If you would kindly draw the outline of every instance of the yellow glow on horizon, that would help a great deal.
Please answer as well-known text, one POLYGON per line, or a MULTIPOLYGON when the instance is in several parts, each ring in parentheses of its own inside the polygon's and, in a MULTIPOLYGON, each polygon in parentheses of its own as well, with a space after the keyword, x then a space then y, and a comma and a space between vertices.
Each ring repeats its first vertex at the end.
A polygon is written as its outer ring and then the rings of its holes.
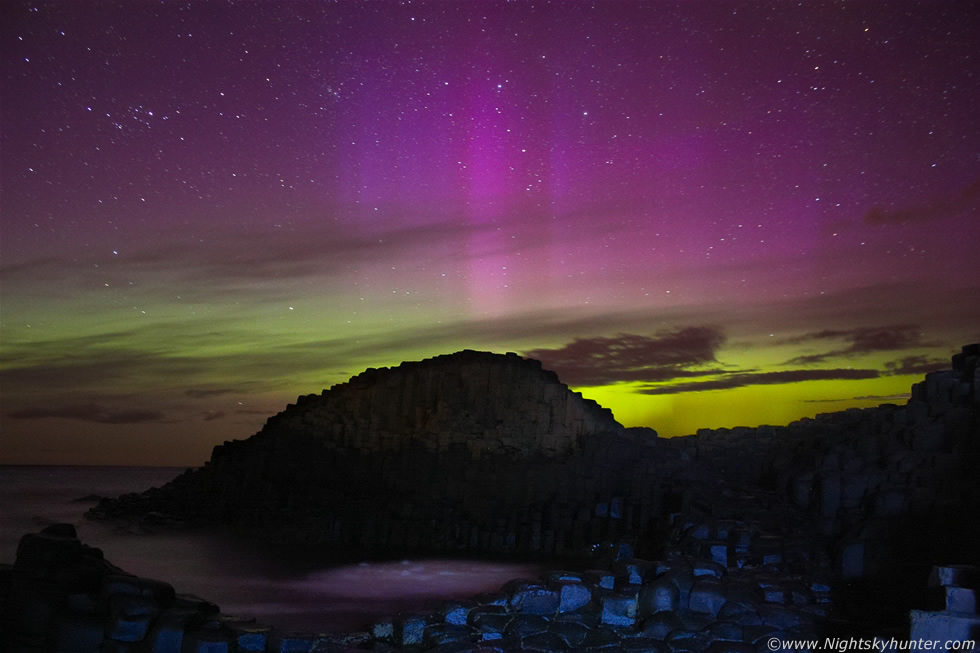
POLYGON ((807 417, 854 408, 865 408, 887 403, 903 404, 912 384, 922 380, 920 376, 886 376, 863 380, 808 381, 775 385, 755 385, 729 389, 659 395, 640 394, 641 384, 623 384, 601 387, 577 388, 584 396, 611 410, 618 421, 625 426, 644 426, 654 428, 663 438, 692 434, 702 428, 730 428, 739 426, 782 425, 807 417))

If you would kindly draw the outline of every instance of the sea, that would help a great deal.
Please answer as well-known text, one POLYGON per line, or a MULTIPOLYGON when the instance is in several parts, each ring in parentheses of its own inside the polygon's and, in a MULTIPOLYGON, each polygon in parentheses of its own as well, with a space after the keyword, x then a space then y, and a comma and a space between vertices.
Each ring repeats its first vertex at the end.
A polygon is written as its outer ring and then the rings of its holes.
POLYGON ((504 561, 428 558, 383 560, 357 559, 356 552, 341 559, 331 554, 262 545, 221 530, 186 530, 138 534, 114 524, 89 520, 83 515, 101 497, 113 497, 162 485, 184 471, 182 467, 0 466, 0 563, 14 563, 20 537, 54 523, 73 523, 82 542, 100 548, 109 562, 130 573, 171 583, 178 593, 192 594, 218 604, 224 613, 254 618, 257 622, 289 631, 342 633, 364 630, 377 620, 402 613, 427 613, 445 602, 499 589, 508 579, 537 577, 541 570, 533 564, 504 561))

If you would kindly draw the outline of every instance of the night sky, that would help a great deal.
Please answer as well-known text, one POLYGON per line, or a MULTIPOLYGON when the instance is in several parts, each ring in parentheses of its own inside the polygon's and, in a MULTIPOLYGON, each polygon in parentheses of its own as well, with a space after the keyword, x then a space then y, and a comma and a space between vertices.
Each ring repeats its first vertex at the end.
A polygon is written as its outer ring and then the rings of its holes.
POLYGON ((538 357, 567 384, 612 409, 619 421, 676 436, 704 427, 785 423, 806 415, 904 400, 910 385, 980 335, 980 132, 977 128, 980 6, 976 1, 746 2, 363 2, 163 0, 25 2, 2 1, 2 118, 0 271, 0 463, 202 464, 216 443, 249 436, 297 395, 320 391, 363 370, 470 348, 538 357))

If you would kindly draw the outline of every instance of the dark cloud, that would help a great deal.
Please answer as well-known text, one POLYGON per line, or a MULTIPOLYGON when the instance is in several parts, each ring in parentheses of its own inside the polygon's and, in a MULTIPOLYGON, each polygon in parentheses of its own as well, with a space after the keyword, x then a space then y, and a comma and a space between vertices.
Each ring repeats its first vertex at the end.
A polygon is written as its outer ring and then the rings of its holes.
POLYGON ((954 197, 939 199, 929 203, 910 207, 892 208, 874 207, 866 213, 863 219, 865 223, 874 225, 891 224, 905 224, 926 222, 948 217, 954 217, 967 211, 977 211, 980 195, 980 178, 954 197))
POLYGON ((24 366, 0 371, 0 380, 5 388, 14 388, 18 391, 50 394, 56 390, 63 393, 92 391, 118 392, 121 387, 145 384, 150 379, 187 379, 206 374, 208 370, 207 362, 187 357, 180 358, 122 351, 107 351, 63 358, 46 357, 24 366))
POLYGON ((884 403, 892 403, 909 400, 909 393, 902 394, 882 395, 865 395, 852 397, 840 398, 807 399, 802 401, 806 403, 835 403, 855 401, 872 401, 879 404, 884 403))
POLYGON ((218 420, 224 418, 226 414, 222 411, 212 411, 214 412, 209 412, 204 415, 203 420, 206 421, 213 421, 218 420))
POLYGON ((236 394, 241 392, 241 389, 227 388, 217 388, 215 389, 190 389, 184 392, 186 396, 196 399, 206 399, 231 394, 236 394))
POLYGON ((918 327, 910 325, 900 325, 900 326, 876 328, 860 328, 845 332, 844 336, 852 342, 849 352, 857 354, 878 351, 888 351, 905 349, 924 345, 918 327))
POLYGON ((902 401, 907 401, 910 397, 910 393, 902 393, 904 394, 882 395, 867 395, 854 397, 855 400, 863 400, 880 402, 884 403, 902 401))
POLYGON ((56 418, 67 419, 108 424, 133 424, 151 422, 167 422, 163 413, 158 411, 134 409, 114 410, 95 403, 83 404, 67 405, 59 407, 46 407, 28 408, 9 413, 8 417, 16 419, 33 419, 56 418))
MULTIPOLYGON (((131 338, 107 339, 101 348, 93 347, 88 338, 67 338, 37 343, 36 347, 21 351, 18 366, 0 370, 0 386, 21 394, 118 393, 132 387, 191 388, 179 392, 185 396, 200 399, 233 393, 253 393, 258 389, 265 391, 289 386, 296 375, 323 369, 332 346, 341 347, 336 343, 322 343, 315 349, 306 345, 279 345, 272 337, 260 342, 250 352, 201 356, 178 355, 169 350, 139 352, 135 348, 150 340, 156 329, 149 329, 131 338), (214 379, 223 379, 222 387, 211 390, 206 385, 214 379)), ((175 341, 195 339, 193 333, 179 333, 173 328, 175 341)), ((205 333, 199 342, 222 341, 219 334, 212 338, 205 333)))
POLYGON ((619 382, 638 381, 653 382, 718 373, 714 371, 692 370, 688 368, 717 362, 715 355, 725 338, 720 330, 714 327, 700 326, 662 332, 652 336, 621 334, 611 337, 579 338, 559 349, 536 349, 523 352, 526 357, 540 360, 545 368, 555 371, 563 382, 575 386, 596 386, 619 382))
POLYGON ((826 330, 808 333, 788 341, 794 345, 808 342, 833 341, 844 343, 844 347, 822 353, 798 356, 786 362, 787 365, 801 365, 822 363, 829 358, 840 356, 855 356, 874 352, 903 350, 931 346, 928 342, 923 341, 919 327, 912 325, 895 325, 891 326, 867 328, 857 328, 845 330, 826 330))
POLYGON ((950 368, 950 364, 947 359, 933 358, 922 355, 914 355, 886 363, 887 373, 891 375, 925 375, 927 373, 950 368))
POLYGON ((731 373, 721 378, 708 381, 675 384, 642 390, 641 394, 660 395, 715 390, 724 390, 753 385, 775 385, 818 380, 854 380, 876 378, 881 375, 875 370, 851 369, 810 369, 808 370, 790 370, 758 373, 748 372, 731 373))

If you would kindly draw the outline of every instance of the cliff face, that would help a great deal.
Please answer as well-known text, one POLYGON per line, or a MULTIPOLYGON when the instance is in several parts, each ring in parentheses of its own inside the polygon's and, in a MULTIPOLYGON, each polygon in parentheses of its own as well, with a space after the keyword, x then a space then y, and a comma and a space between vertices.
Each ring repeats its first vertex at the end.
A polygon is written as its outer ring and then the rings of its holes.
POLYGON ((622 430, 608 410, 568 389, 553 372, 542 370, 540 362, 511 354, 502 355, 468 350, 389 368, 370 369, 317 395, 307 395, 270 420, 265 428, 312 436, 329 448, 350 448, 365 453, 396 450, 418 444, 431 451, 443 450, 452 445, 464 445, 471 454, 506 453, 520 456, 565 454, 576 448, 583 435, 622 430))

